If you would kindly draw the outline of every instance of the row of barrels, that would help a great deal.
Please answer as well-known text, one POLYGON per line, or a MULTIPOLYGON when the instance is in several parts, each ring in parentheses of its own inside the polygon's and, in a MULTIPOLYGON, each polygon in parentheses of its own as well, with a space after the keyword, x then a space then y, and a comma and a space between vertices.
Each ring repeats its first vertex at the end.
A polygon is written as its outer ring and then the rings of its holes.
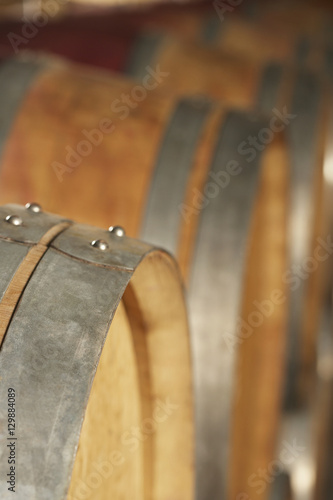
POLYGON ((124 50, 124 44, 129 44, 135 33, 139 35, 149 31, 172 35, 183 41, 201 44, 207 48, 216 50, 230 56, 246 57, 258 62, 277 61, 293 64, 298 63, 317 69, 325 68, 329 70, 332 53, 332 29, 331 22, 326 10, 303 2, 292 7, 288 1, 285 6, 279 4, 259 7, 254 16, 245 15, 240 5, 221 18, 219 4, 203 3, 195 4, 190 7, 178 5, 176 16, 174 6, 164 5, 147 10, 142 8, 136 11, 127 13, 122 10, 108 11, 98 14, 95 10, 89 15, 74 16, 70 14, 61 20, 62 37, 57 36, 58 25, 53 18, 33 19, 25 18, 15 23, 9 21, 2 23, 2 35, 1 48, 17 52, 26 48, 53 50, 63 52, 65 56, 80 58, 84 62, 100 65, 112 69, 116 63, 116 52, 124 50), (92 48, 112 41, 113 50, 107 54, 106 50, 96 53, 92 48), (83 37, 84 32, 94 34, 94 42, 89 36, 83 37))
MULTIPOLYGON (((329 192, 322 171, 329 180, 330 112, 329 43, 302 46, 300 37, 287 38, 286 48, 280 50, 278 26, 264 44, 250 20, 240 16, 221 25, 221 37, 210 22, 210 47, 193 40, 203 29, 202 8, 169 7, 152 14, 102 17, 98 20, 63 20, 62 25, 48 24, 26 43, 12 34, 22 33, 23 24, 2 24, 1 29, 7 38, 1 49, 0 83, 2 104, 0 194, 1 203, 37 200, 50 211, 84 222, 105 227, 113 222, 125 227, 129 236, 140 237, 176 254, 188 288, 194 369, 196 430, 197 498, 265 499, 270 489, 255 487, 257 471, 266 470, 274 460, 280 426, 282 401, 289 413, 308 405, 316 379, 316 346, 323 296, 331 284, 327 276, 330 253, 326 204, 329 192), (56 58, 23 52, 18 58, 9 57, 14 49, 48 49, 82 63, 93 63, 124 76, 72 64, 56 58), (295 46, 299 56, 285 62, 295 46)), ((125 479, 129 472, 122 468, 118 482, 111 478, 102 495, 119 497, 119 482, 125 487, 124 498, 192 498, 188 483, 172 482, 175 489, 153 490, 145 483, 134 497, 125 479)), ((169 484, 169 475, 157 481, 162 465, 157 457, 146 475, 139 476, 147 461, 133 465, 130 476, 155 478, 157 484, 169 484)), ((125 308, 129 323, 136 322, 125 301, 125 308)), ((179 379, 175 370, 171 387, 178 387, 179 379)), ((115 379, 123 369, 116 364, 115 379)), ((88 472, 82 467, 80 482, 88 472)), ((103 462, 103 446, 97 459, 103 462)), ((119 401, 125 411, 127 400, 119 401)), ((125 417, 124 430, 131 424, 125 417)), ((189 457, 182 455, 190 469, 189 457)), ((96 498, 103 498, 99 488, 96 498)))

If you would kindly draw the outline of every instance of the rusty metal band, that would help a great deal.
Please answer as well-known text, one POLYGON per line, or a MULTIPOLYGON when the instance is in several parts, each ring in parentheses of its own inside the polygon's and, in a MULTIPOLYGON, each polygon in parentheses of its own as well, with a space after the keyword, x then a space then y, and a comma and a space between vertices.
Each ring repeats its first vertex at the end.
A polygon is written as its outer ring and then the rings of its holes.
MULTIPOLYGON (((68 489, 85 411, 91 387, 107 332, 121 297, 137 265, 152 248, 148 245, 95 228, 74 224, 55 239, 41 260, 24 291, 8 330, 1 351, 0 378, 0 408, 6 408, 9 387, 16 390, 16 420, 19 451, 16 458, 19 474, 16 495, 20 500, 64 500, 68 489), (91 240, 104 239, 110 247, 103 252, 91 245, 91 240), (41 356, 43 346, 48 350, 41 356)), ((7 414, 0 413, 0 471, 7 470, 7 414)), ((0 497, 5 500, 12 498, 12 493, 8 491, 5 475, 0 476, 0 497)))
POLYGON ((156 162, 154 175, 148 197, 141 235, 144 240, 160 245, 173 253, 177 252, 180 226, 181 222, 178 206, 183 202, 190 173, 200 137, 211 107, 211 102, 204 98, 188 98, 179 101, 172 115, 163 139, 156 162))
POLYGON ((0 156, 2 155, 7 139, 14 121, 27 92, 45 65, 41 62, 30 60, 30 62, 19 59, 9 59, 2 62, 0 66, 0 91, 1 107, 0 130, 0 156))
POLYGON ((123 72, 137 80, 142 80, 147 73, 146 67, 154 61, 155 57, 159 50, 164 38, 162 34, 152 32, 150 33, 142 34, 136 38, 136 39, 123 72))
POLYGON ((202 209, 196 244, 189 295, 190 315, 192 326, 192 341, 195 387, 197 438, 197 469, 196 498, 200 500, 208 499, 215 500, 227 499, 228 470, 229 466, 231 414, 234 394, 235 366, 237 355, 237 348, 231 349, 224 337, 237 337, 237 322, 240 312, 246 251, 252 209, 256 195, 260 164, 260 153, 249 163, 242 143, 251 135, 257 136, 260 129, 265 125, 263 121, 241 112, 230 112, 220 129, 219 138, 205 188, 210 194, 206 206, 202 209), (241 172, 224 185, 223 173, 229 161, 238 164, 241 172))

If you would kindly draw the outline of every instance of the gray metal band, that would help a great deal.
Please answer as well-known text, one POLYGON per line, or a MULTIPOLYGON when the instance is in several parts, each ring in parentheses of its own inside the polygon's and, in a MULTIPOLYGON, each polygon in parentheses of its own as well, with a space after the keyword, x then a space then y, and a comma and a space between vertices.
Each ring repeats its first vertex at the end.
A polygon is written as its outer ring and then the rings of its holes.
POLYGON ((69 222, 69 219, 41 211, 36 213, 20 205, 14 204, 8 204, 0 207, 0 239, 10 239, 17 242, 28 244, 37 244, 45 233, 58 223, 65 222, 69 222), (22 225, 14 226, 5 221, 6 215, 18 215, 22 220, 22 225))
POLYGON ((305 65, 311 48, 311 43, 308 37, 304 36, 298 41, 298 43, 296 49, 295 59, 295 63, 301 65, 305 65))
MULTIPOLYGON (((290 147, 291 163, 291 189, 289 233, 290 255, 290 280, 295 274, 296 266, 303 268, 306 258, 311 257, 311 240, 314 221, 314 190, 316 169, 319 161, 318 151, 319 135, 318 127, 320 113, 321 91, 320 81, 316 75, 305 70, 298 70, 296 76, 290 108, 290 112, 297 117, 285 128, 290 147)), ((304 304, 306 279, 299 279, 297 287, 292 287, 290 298, 290 309, 288 329, 287 362, 287 384, 285 392, 285 402, 286 408, 293 408, 298 402, 296 382, 299 365, 300 339, 304 304)))
POLYGON ((223 29, 223 24, 220 19, 218 15, 218 11, 219 7, 218 4, 214 4, 215 8, 217 12, 213 15, 210 16, 205 19, 202 25, 201 32, 201 41, 207 44, 214 44, 217 42, 218 38, 221 33, 223 29))
MULTIPOLYGON (((291 168, 290 206, 288 235, 290 259, 290 274, 295 266, 302 266, 305 258, 310 256, 311 244, 311 234, 314 220, 313 205, 313 193, 315 177, 315 171, 318 160, 318 126, 319 120, 321 87, 318 77, 305 69, 297 69, 290 105, 286 105, 287 112, 295 116, 285 127, 285 132, 290 146, 291 168)), ((288 335, 288 354, 285 397, 285 408, 293 408, 298 402, 296 383, 299 368, 299 350, 302 310, 304 303, 305 282, 303 278, 295 290, 291 290, 288 335)), ((283 71, 281 65, 273 64, 265 68, 257 101, 257 106, 267 113, 271 113, 276 104, 280 87, 283 79, 283 71)), ((291 274, 286 278, 292 280, 291 274)))
MULTIPOLYGON (((210 192, 215 192, 215 196, 207 197, 207 206, 202 210, 195 251, 189 297, 192 328, 192 339, 194 367, 197 431, 197 478, 196 491, 198 500, 226 500, 227 492, 230 444, 230 426, 231 412, 234 393, 234 375, 237 346, 234 350, 227 342, 226 337, 237 339, 237 320, 240 313, 246 251, 251 213, 257 190, 257 182, 260 164, 260 153, 250 164, 240 146, 250 135, 258 136, 258 130, 265 124, 253 120, 243 112, 231 112, 221 127, 219 138, 206 187, 213 185, 210 192), (237 176, 232 177, 225 187, 219 185, 218 176, 225 168, 229 161, 237 162, 242 170, 237 176)), ((223 175, 220 180, 223 184, 223 175)))
POLYGON ((326 62, 325 68, 331 80, 333 80, 333 23, 332 16, 331 16, 327 19, 325 27, 324 25, 324 45, 325 49, 326 49, 324 54, 325 56, 325 64, 326 62))
POLYGON ((288 473, 283 472, 275 477, 273 482, 271 486, 271 492, 270 490, 269 500, 291 500, 291 490, 290 477, 288 473))
POLYGON ((8 287, 18 268, 32 246, 37 243, 47 231, 57 224, 65 220, 59 217, 44 213, 35 213, 28 210, 21 206, 12 204, 8 204, 0 207, 0 260, 1 264, 0 283, 0 300, 2 299, 8 287), (13 226, 4 219, 9 215, 16 215, 22 218, 23 224, 20 226, 13 226))
POLYGON ((0 98, 1 102, 0 129, 0 156, 2 155, 7 139, 14 121, 27 92, 44 66, 41 62, 30 60, 29 62, 19 59, 8 59, 1 63, 0 68, 0 98))
POLYGON ((259 89, 256 101, 257 108, 266 113, 271 113, 276 104, 278 97, 279 92, 283 77, 283 67, 279 64, 272 63, 265 66, 263 72, 259 89))
POLYGON ((204 98, 181 99, 171 118, 162 143, 156 163, 154 176, 148 198, 141 236, 144 240, 160 245, 173 253, 177 251, 181 218, 178 207, 184 200, 188 178, 192 168, 201 133, 207 117, 211 108, 211 102, 204 98))
POLYGON ((145 68, 153 62, 163 41, 164 37, 162 34, 152 32, 145 34, 141 34, 136 40, 131 52, 124 71, 126 74, 137 80, 142 80, 146 75, 148 70, 145 68))
POLYGON ((326 64, 325 64, 328 75, 331 81, 332 84, 333 80, 333 40, 330 45, 327 48, 325 52, 325 60, 326 64))
POLYGON ((139 241, 124 237, 119 237, 101 229, 86 225, 76 224, 55 238, 52 247, 74 258, 82 260, 86 262, 101 266, 121 268, 130 272, 133 272, 139 261, 151 248, 149 245, 139 241), (110 250, 101 252, 97 252, 95 248, 88 243, 96 240, 106 240, 109 244, 110 250))
MULTIPOLYGON (((105 231, 74 225, 57 238, 45 254, 31 278, 22 296, 5 338, 1 353, 0 378, 0 408, 7 408, 7 388, 15 388, 16 395, 17 455, 16 469, 19 473, 15 497, 19 500, 64 500, 68 489, 86 406, 102 347, 115 310, 135 268, 151 247, 126 238, 120 238, 105 231), (96 264, 102 251, 90 245, 91 239, 97 237, 107 241, 110 249, 103 251, 107 256, 100 266, 96 264), (67 233, 71 243, 76 236, 79 240, 72 253, 65 241, 67 233), (127 251, 122 259, 120 255, 125 246, 127 251)), ((0 497, 5 500, 12 498, 12 494, 7 488, 5 472, 8 468, 7 459, 7 414, 0 414, 0 497)))

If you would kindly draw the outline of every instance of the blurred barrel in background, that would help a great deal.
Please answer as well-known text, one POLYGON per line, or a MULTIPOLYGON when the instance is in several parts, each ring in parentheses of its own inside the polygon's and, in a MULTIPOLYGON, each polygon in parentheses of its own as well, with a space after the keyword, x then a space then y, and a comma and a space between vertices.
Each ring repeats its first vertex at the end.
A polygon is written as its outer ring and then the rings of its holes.
POLYGON ((172 35, 181 40, 200 44, 206 48, 219 50, 230 55, 242 57, 263 62, 278 61, 293 64, 302 64, 315 69, 325 68, 329 64, 332 47, 331 23, 325 11, 304 6, 302 10, 305 20, 302 24, 300 17, 290 15, 290 9, 279 11, 270 19, 270 9, 266 16, 262 13, 254 19, 239 15, 236 8, 222 22, 210 3, 190 5, 192 6, 181 5, 174 6, 164 5, 149 9, 105 11, 94 10, 86 16, 63 16, 56 23, 57 17, 50 17, 43 22, 25 20, 17 23, 3 23, 1 31, 4 36, 1 44, 5 44, 8 35, 14 49, 34 48, 51 49, 60 45, 67 46, 67 50, 72 51, 71 44, 67 43, 70 37, 75 47, 80 42, 90 46, 90 51, 95 48, 95 55, 100 59, 99 51, 110 57, 117 47, 110 50, 98 45, 99 36, 103 35, 112 37, 116 34, 130 37, 139 32, 152 32, 172 35), (278 17, 289 16, 288 23, 278 17), (96 40, 89 35, 95 34, 96 40))
POLYGON ((137 29, 159 31, 175 35, 180 39, 200 43, 210 48, 217 48, 232 54, 263 61, 276 60, 292 63, 304 63, 317 67, 325 65, 325 51, 332 46, 331 21, 326 9, 303 2, 299 4, 271 4, 252 2, 250 6, 245 3, 227 9, 227 2, 197 2, 190 5, 176 5, 165 4, 160 6, 126 11, 125 9, 109 10, 90 9, 89 16, 70 16, 62 21, 62 29, 71 23, 73 29, 109 33, 117 29, 121 32, 133 33, 137 29))
POLYGON ((131 236, 139 234, 145 239, 164 246, 178 256, 183 274, 188 282, 193 335, 198 443, 198 493, 214 499, 249 492, 253 498, 265 498, 263 494, 256 496, 246 480, 253 471, 266 466, 273 456, 279 418, 285 350, 285 333, 288 286, 281 278, 287 266, 286 229, 288 189, 288 157, 281 130, 281 118, 278 114, 273 122, 274 134, 269 127, 271 118, 225 107, 204 98, 192 97, 168 97, 149 90, 156 82, 156 73, 148 69, 145 77, 146 87, 125 79, 52 60, 28 58, 24 60, 7 60, 1 67, 1 84, 6 103, 6 119, 2 132, 0 201, 36 199, 48 209, 99 225, 121 224, 131 236), (269 144, 259 150, 247 147, 249 138, 262 133, 270 136, 269 144))

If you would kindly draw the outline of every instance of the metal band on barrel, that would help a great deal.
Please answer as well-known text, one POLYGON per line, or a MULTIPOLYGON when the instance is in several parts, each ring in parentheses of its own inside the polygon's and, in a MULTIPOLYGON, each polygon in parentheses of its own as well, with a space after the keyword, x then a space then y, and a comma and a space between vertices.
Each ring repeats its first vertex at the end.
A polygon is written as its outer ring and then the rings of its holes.
MULTIPOLYGON (((17 400, 17 431, 19 438, 19 452, 17 456, 17 468, 19 475, 17 490, 18 498, 28 500, 62 500, 66 497, 82 424, 92 382, 110 323, 123 293, 136 267, 145 255, 152 250, 148 245, 95 228, 78 225, 73 225, 54 240, 40 262, 23 293, 2 346, 0 372, 0 393, 1 409, 6 405, 8 388, 15 388, 17 400), (107 245, 91 246, 92 241, 105 241, 107 245), (46 349, 45 356, 40 356, 42 346, 46 349)), ((1 470, 7 470, 7 414, 0 412, 0 456, 1 470)), ((3 474, 0 479, 0 497, 8 499, 8 485, 3 474)))
POLYGON ((283 76, 283 69, 281 65, 272 63, 273 64, 267 64, 264 68, 256 100, 257 107, 261 112, 271 113, 276 104, 283 76))
POLYGON ((56 225, 64 221, 62 218, 42 212, 38 214, 28 210, 21 206, 12 204, 9 204, 4 206, 0 207, 0 250, 1 262, 0 285, 0 299, 1 301, 17 270, 31 248, 39 242, 46 232, 56 225), (5 219, 11 216, 18 216, 22 221, 22 225, 13 225, 5 219))
POLYGON ((142 34, 136 39, 125 68, 124 71, 127 75, 138 80, 142 79, 146 74, 146 67, 152 63, 163 41, 163 35, 153 32, 146 34, 142 34))
MULTIPOLYGON (((299 266, 303 266, 305 259, 310 256, 311 246, 311 239, 314 221, 314 194, 315 172, 318 161, 318 118, 320 111, 320 83, 316 75, 304 69, 297 69, 294 78, 292 96, 286 96, 289 102, 284 102, 279 99, 280 88, 283 83, 283 70, 280 64, 270 64, 265 68, 257 98, 257 107, 270 114, 276 106, 281 105, 281 111, 285 110, 294 117, 285 125, 285 132, 288 140, 291 161, 290 184, 290 204, 288 238, 290 259, 287 279, 291 280, 291 275, 299 266)), ((291 289, 290 295, 287 357, 287 370, 285 394, 285 404, 287 408, 292 408, 298 401, 296 382, 299 369, 299 361, 301 326, 305 296, 305 281, 301 279, 296 289, 291 289)))
POLYGON ((290 478, 289 473, 283 472, 275 477, 273 482, 270 488, 271 489, 269 497, 269 500, 291 500, 291 489, 290 478))
POLYGON ((230 161, 237 162, 242 171, 236 177, 231 177, 230 182, 225 188, 221 188, 218 195, 210 199, 206 207, 202 210, 196 244, 189 298, 192 323, 197 425, 197 499, 227 499, 227 492, 230 444, 230 420, 234 394, 235 366, 237 355, 237 348, 231 350, 224 340, 225 335, 237 337, 237 319, 240 312, 246 251, 252 209, 256 195, 260 165, 260 154, 249 164, 239 148, 241 144, 250 135, 257 136, 259 130, 264 124, 241 112, 230 112, 221 128, 215 154, 207 182, 214 182, 230 161))
MULTIPOLYGON (((318 127, 320 111, 320 102, 321 88, 317 76, 305 70, 298 70, 296 76, 290 108, 290 112, 296 117, 287 127, 286 132, 290 147, 291 163, 291 201, 289 229, 290 259, 290 265, 291 275, 297 269, 302 268, 311 251, 311 241, 314 224, 314 188, 316 180, 316 170, 318 163, 318 127)), ((286 385, 285 403, 287 408, 293 407, 297 401, 296 379, 299 368, 299 357, 301 337, 301 332, 305 295, 305 280, 301 279, 296 289, 291 289, 288 333, 287 387, 286 385)))
POLYGON ((141 235, 144 240, 160 245, 173 253, 177 252, 180 226, 181 221, 178 206, 183 202, 189 177, 202 131, 207 117, 211 108, 211 103, 206 99, 196 98, 180 100, 171 118, 164 137, 155 166, 154 176, 148 198, 141 235))

